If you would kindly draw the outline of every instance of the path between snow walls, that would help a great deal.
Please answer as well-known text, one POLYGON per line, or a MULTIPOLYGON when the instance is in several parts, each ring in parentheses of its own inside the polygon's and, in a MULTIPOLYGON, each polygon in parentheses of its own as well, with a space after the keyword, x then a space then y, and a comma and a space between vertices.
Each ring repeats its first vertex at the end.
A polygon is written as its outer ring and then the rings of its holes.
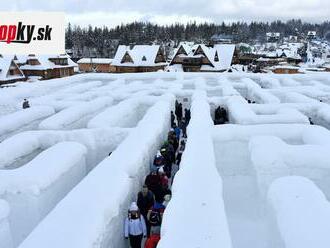
POLYGON ((54 130, 27 131, 13 136, 0 143, 0 169, 14 169, 23 166, 41 152, 60 142, 69 141, 77 142, 87 147, 87 151, 86 160, 87 172, 91 171, 95 166, 108 156, 109 152, 114 151, 119 144, 127 137, 131 129, 114 127, 112 128, 83 129, 67 131, 54 130))
MULTIPOLYGON (((51 147, 37 156, 37 157, 24 166, 11 170, 0 170, 0 198, 8 202, 10 209, 8 219, 10 227, 11 235, 8 239, 12 239, 15 248, 20 242, 24 240, 33 229, 54 207, 86 174, 86 167, 85 158, 87 151, 86 147, 78 143, 72 142, 61 142, 51 147), (63 153, 69 149, 70 153, 63 153)), ((10 246, 4 248, 12 248, 10 246)))
MULTIPOLYGON (((330 166, 325 162, 330 160, 328 154, 330 139, 330 132, 323 127, 300 124, 268 124, 247 126, 235 125, 228 125, 216 126, 213 130, 213 138, 217 167, 224 183, 224 198, 230 231, 234 248, 252 247, 257 248, 278 248, 299 247, 288 244, 305 238, 304 232, 309 233, 312 240, 318 240, 312 229, 321 227, 309 227, 309 223, 314 224, 309 218, 320 218, 319 213, 313 209, 322 209, 326 212, 330 210, 325 196, 329 194, 328 175, 330 166), (300 194, 306 189, 311 188, 298 180, 288 180, 285 185, 293 184, 287 191, 284 186, 276 186, 275 201, 270 197, 267 202, 267 192, 274 181, 290 175, 306 177, 314 183, 313 189, 309 190, 306 194, 300 194), (302 213, 307 210, 303 206, 306 202, 297 198, 313 199, 314 196, 318 203, 310 204, 309 212, 302 213), (297 221, 295 226, 286 226, 282 223, 292 223, 299 219, 299 225, 297 221), (266 208, 270 200, 273 208, 266 208), (286 206, 292 206, 286 210, 286 206), (300 225, 305 226, 300 229, 300 225), (294 230, 297 226, 299 230, 294 230), (306 214, 305 218, 301 217, 306 214)), ((325 241, 323 233, 319 233, 320 237, 325 241)), ((324 247, 315 245, 311 247, 324 247)), ((269 194, 274 196, 274 192, 269 194)))
POLYGON ((144 117, 137 126, 110 156, 104 160, 93 170, 87 175, 81 183, 77 185, 35 229, 19 247, 22 248, 34 248, 38 247, 57 248, 61 247, 98 248, 107 248, 111 247, 122 248, 127 248, 127 242, 124 238, 123 233, 123 221, 127 214, 127 210, 131 201, 136 195, 141 186, 145 175, 149 170, 151 161, 165 138, 170 127, 170 112, 174 106, 174 95, 169 95, 166 97, 161 97, 159 101, 153 106, 148 111, 144 117))
POLYGON ((188 128, 188 138, 185 151, 183 154, 180 169, 174 178, 174 182, 172 188, 172 198, 164 214, 161 233, 161 239, 157 247, 160 248, 172 248, 176 247, 185 248, 211 248, 215 247, 230 248, 232 247, 222 193, 222 180, 216 168, 214 152, 211 134, 211 130, 213 127, 213 122, 210 115, 210 107, 207 100, 205 91, 198 92, 194 92, 191 111, 192 115, 188 128))

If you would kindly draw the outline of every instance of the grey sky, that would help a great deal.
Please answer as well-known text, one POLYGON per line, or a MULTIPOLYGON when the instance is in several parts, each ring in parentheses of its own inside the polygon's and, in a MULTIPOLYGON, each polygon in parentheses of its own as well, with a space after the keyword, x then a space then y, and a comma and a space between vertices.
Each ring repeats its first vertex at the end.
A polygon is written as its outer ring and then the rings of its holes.
POLYGON ((207 22, 238 21, 265 20, 269 21, 277 19, 285 20, 295 18, 300 18, 306 21, 319 22, 329 20, 330 10, 330 0, 210 0, 206 1, 196 0, 168 0, 164 1, 156 0, 54 0, 11 0, 1 5, 0 10, 5 11, 14 10, 18 11, 29 10, 56 11, 64 11, 67 15, 67 20, 75 24, 88 25, 86 24, 99 25, 107 25, 114 26, 121 23, 125 23, 137 20, 142 20, 149 21, 161 24, 167 24, 177 22, 187 22, 195 20, 199 22, 209 21, 207 22))

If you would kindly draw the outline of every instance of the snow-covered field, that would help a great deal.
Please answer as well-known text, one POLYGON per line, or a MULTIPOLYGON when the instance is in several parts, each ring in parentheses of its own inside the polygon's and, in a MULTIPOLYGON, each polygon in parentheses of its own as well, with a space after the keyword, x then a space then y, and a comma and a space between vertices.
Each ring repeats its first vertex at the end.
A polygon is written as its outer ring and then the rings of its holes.
POLYGON ((192 117, 188 130, 188 141, 182 159, 181 168, 175 176, 172 188, 173 196, 165 211, 159 248, 210 248, 214 247, 235 248, 330 248, 330 131, 330 73, 318 73, 302 75, 187 73, 158 73, 137 74, 81 74, 67 78, 31 83, 16 83, 14 87, 0 88, 0 248, 7 248, 128 248, 123 235, 123 222, 130 203, 136 196, 157 150, 165 138, 170 127, 170 114, 176 98, 191 110, 192 117), (213 126, 214 111, 220 105, 228 111, 229 124, 213 126), (24 97, 30 101, 31 109, 22 110, 21 106, 24 97))

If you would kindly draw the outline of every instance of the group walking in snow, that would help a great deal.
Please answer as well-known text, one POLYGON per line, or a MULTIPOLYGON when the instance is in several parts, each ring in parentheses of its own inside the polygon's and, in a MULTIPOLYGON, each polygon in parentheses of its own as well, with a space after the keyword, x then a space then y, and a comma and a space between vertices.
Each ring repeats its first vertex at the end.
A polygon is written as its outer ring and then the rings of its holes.
POLYGON ((176 170, 171 167, 176 164, 178 170, 180 164, 182 155, 185 148, 185 139, 187 138, 186 129, 190 119, 190 110, 185 110, 185 117, 182 116, 182 104, 177 102, 176 103, 175 117, 173 112, 171 112, 171 129, 168 133, 167 139, 158 151, 154 158, 153 162, 150 167, 150 173, 146 176, 143 187, 137 195, 137 201, 131 203, 124 225, 124 232, 125 238, 129 240, 131 248, 142 248, 143 238, 147 238, 143 248, 156 248, 157 245, 160 239, 160 231, 164 212, 171 199, 172 193, 170 189, 176 170), (174 122, 176 118, 177 123, 174 122))

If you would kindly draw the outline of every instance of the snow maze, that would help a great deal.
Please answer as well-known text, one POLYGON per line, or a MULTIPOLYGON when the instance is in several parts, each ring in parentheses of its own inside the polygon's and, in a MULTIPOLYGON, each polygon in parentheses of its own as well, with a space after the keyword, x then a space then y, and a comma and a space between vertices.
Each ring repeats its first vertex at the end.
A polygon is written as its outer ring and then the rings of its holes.
POLYGON ((325 73, 302 75, 175 73, 125 74, 82 74, 63 79, 57 79, 35 83, 22 83, 0 89, 0 248, 7 248, 97 248, 127 248, 128 244, 123 235, 123 222, 130 204, 140 189, 149 170, 150 164, 170 129, 170 114, 176 99, 191 109, 191 120, 187 130, 188 138, 180 169, 175 176, 172 188, 173 195, 164 215, 159 248, 247 248, 330 248, 330 152, 330 77, 325 73), (222 125, 213 125, 214 111, 220 105, 228 111, 229 123, 222 125), (24 98, 29 100, 31 108, 22 110, 21 105, 24 98))

